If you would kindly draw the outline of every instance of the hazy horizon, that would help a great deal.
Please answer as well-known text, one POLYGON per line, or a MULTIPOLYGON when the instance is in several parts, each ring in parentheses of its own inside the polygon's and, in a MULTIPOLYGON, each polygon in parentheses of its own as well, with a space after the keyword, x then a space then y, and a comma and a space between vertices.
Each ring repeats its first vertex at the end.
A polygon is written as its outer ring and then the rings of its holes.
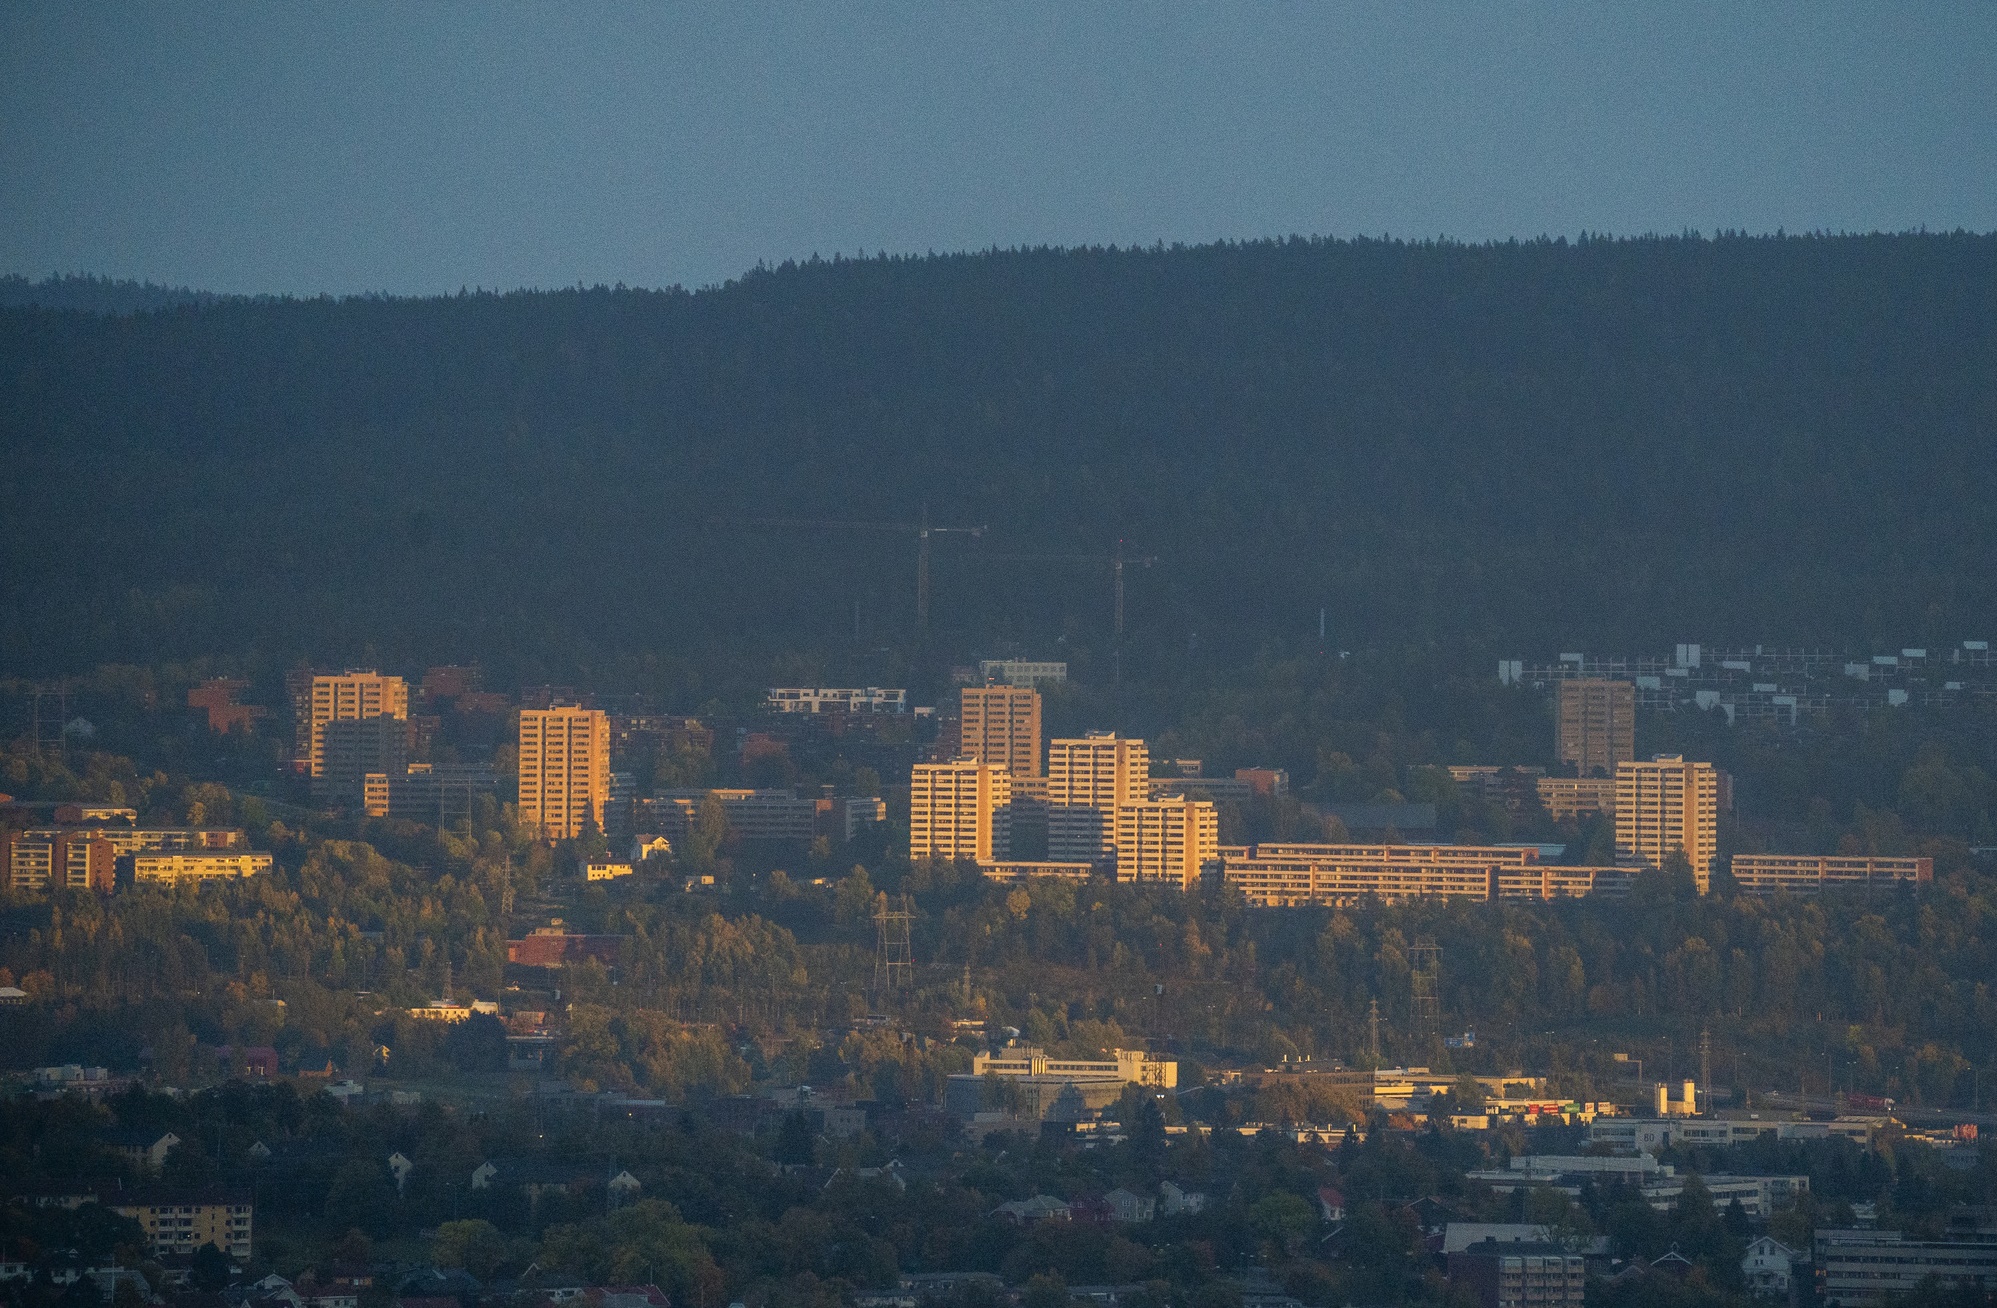
POLYGON ((106 13, 29 4, 0 15, 0 271, 30 277, 77 273, 225 293, 409 295, 591 284, 703 287, 785 259, 1059 246, 1193 244, 1305 234, 1465 240, 1647 234, 1997 230, 1997 10, 1967 6, 1908 12, 1794 7, 1622 9, 1546 4, 1498 13, 1437 8, 1124 11, 1034 4, 999 15, 901 7, 853 15, 785 5, 714 15, 594 7, 576 11, 168 7, 106 13))

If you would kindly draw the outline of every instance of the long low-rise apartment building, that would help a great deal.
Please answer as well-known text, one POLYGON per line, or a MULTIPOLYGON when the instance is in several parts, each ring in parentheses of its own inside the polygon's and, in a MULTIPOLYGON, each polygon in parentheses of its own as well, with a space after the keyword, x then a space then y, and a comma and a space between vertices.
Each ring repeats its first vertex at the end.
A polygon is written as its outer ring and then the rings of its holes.
POLYGON ((174 884, 249 877, 268 873, 274 864, 272 854, 245 850, 210 850, 143 853, 133 855, 133 882, 174 884))
POLYGON ((1741 891, 1758 894, 1789 893, 1813 893, 1824 888, 1851 885, 1890 885, 1904 882, 1925 884, 1933 881, 1933 860, 1927 857, 1833 856, 1764 853, 1733 855, 1731 862, 1732 875, 1741 891))
POLYGON ((900 688, 859 687, 843 688, 801 687, 773 687, 768 690, 765 705, 772 712, 813 714, 829 712, 901 714, 907 712, 907 690, 900 688))
POLYGON ((1066 862, 1043 860, 1023 860, 1004 859, 980 861, 978 866, 985 879, 1003 883, 1010 883, 1041 879, 1088 881, 1096 870, 1095 865, 1087 862, 1066 862))
POLYGON ((641 829, 658 832, 677 842, 691 834, 704 801, 711 795, 720 803, 731 831, 743 839, 809 841, 816 835, 819 803, 810 797, 799 797, 790 789, 766 790, 739 788, 668 789, 649 800, 640 801, 638 819, 641 829))
POLYGON ((1371 897, 1389 901, 1436 897, 1487 900, 1498 898, 1548 899, 1627 890, 1630 869, 1541 864, 1536 846, 1378 845, 1267 843, 1250 848, 1228 847, 1221 851, 1224 880, 1257 906, 1272 907, 1345 904, 1371 897))
POLYGON ((1541 777, 1536 780, 1535 787, 1542 805, 1554 820, 1567 820, 1602 813, 1614 815, 1617 783, 1613 777, 1541 777))
POLYGON ((103 1196, 102 1202, 120 1215, 135 1219, 143 1230, 150 1253, 156 1256, 185 1256, 210 1243, 234 1260, 247 1260, 252 1254, 253 1206, 248 1196, 143 1192, 130 1192, 103 1196))
POLYGON ((43 891, 52 887, 89 888, 107 892, 114 888, 118 860, 143 854, 166 852, 240 851, 245 837, 240 829, 210 828, 142 828, 116 823, 31 828, 14 834, 0 844, 0 877, 11 890, 43 891))

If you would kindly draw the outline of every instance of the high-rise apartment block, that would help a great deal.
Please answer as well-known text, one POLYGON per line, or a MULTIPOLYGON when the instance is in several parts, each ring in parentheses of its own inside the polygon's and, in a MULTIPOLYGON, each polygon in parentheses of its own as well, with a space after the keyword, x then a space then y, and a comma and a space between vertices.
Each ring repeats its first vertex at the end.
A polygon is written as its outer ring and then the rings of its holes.
POLYGON ((401 677, 381 675, 372 671, 350 671, 346 673, 314 676, 311 686, 309 750, 309 774, 315 778, 324 776, 326 768, 325 727, 330 722, 382 718, 406 720, 408 715, 408 687, 401 677))
POLYGON ((1183 890, 1193 888, 1210 867, 1219 867, 1218 813, 1212 802, 1175 797, 1121 805, 1115 809, 1113 830, 1118 882, 1164 882, 1183 890))
POLYGON ((1661 869, 1672 850, 1681 850, 1691 865, 1700 893, 1707 892, 1717 850, 1718 772, 1710 762, 1688 762, 1678 755, 1659 755, 1650 762, 1626 761, 1617 767, 1615 809, 1617 863, 1661 869))
POLYGON ((330 720, 316 725, 315 774, 311 787, 319 799, 350 803, 362 800, 372 775, 382 787, 406 774, 408 759, 408 732, 406 720, 393 716, 371 716, 330 720))
POLYGON ((1119 737, 1112 733, 1092 733, 1082 738, 1056 739, 1050 743, 1048 762, 1048 858, 1057 861, 1106 861, 1114 852, 1115 810, 1124 805, 1145 803, 1149 796, 1149 754, 1144 740, 1119 737))
POLYGON ((1002 815, 1011 798, 1011 777, 1004 767, 968 756, 947 762, 919 764, 912 770, 910 796, 910 859, 916 862, 929 859, 989 861, 1007 851, 1002 815))
POLYGON ((602 829, 610 787, 608 716, 600 710, 571 707, 521 710, 520 714, 518 761, 519 819, 538 826, 548 839, 576 838, 588 823, 602 829))
POLYGON ((1632 682, 1599 678, 1578 678, 1557 682, 1557 745, 1559 762, 1576 768, 1576 776, 1614 776, 1620 764, 1634 759, 1634 724, 1635 686, 1632 682))
POLYGON ((1041 696, 1031 687, 998 686, 968 687, 961 689, 958 754, 1006 767, 1012 778, 1036 778, 1042 775, 1041 696))

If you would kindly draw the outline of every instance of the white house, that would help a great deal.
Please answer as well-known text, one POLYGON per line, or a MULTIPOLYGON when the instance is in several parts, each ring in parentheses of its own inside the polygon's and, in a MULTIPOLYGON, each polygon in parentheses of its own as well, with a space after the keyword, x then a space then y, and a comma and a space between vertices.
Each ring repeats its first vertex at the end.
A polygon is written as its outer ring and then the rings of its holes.
POLYGON ((1142 1196, 1120 1187, 1107 1193, 1104 1198, 1113 1220, 1120 1223, 1143 1223, 1153 1221, 1157 1201, 1151 1197, 1142 1196))
POLYGON ((1762 1236, 1750 1244, 1741 1265, 1744 1278, 1751 1292, 1757 1295, 1784 1296, 1789 1295, 1796 1257, 1795 1252, 1771 1237, 1762 1236))

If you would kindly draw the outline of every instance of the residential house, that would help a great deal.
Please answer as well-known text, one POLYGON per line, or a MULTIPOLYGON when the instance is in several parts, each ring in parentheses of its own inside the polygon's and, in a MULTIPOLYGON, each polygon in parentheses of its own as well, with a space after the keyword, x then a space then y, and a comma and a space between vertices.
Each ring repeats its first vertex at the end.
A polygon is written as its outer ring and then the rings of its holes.
POLYGON ((1788 1297, 1790 1290, 1796 1258, 1795 1251, 1771 1237, 1762 1236, 1750 1244, 1741 1265, 1744 1280, 1751 1292, 1757 1295, 1788 1297))

